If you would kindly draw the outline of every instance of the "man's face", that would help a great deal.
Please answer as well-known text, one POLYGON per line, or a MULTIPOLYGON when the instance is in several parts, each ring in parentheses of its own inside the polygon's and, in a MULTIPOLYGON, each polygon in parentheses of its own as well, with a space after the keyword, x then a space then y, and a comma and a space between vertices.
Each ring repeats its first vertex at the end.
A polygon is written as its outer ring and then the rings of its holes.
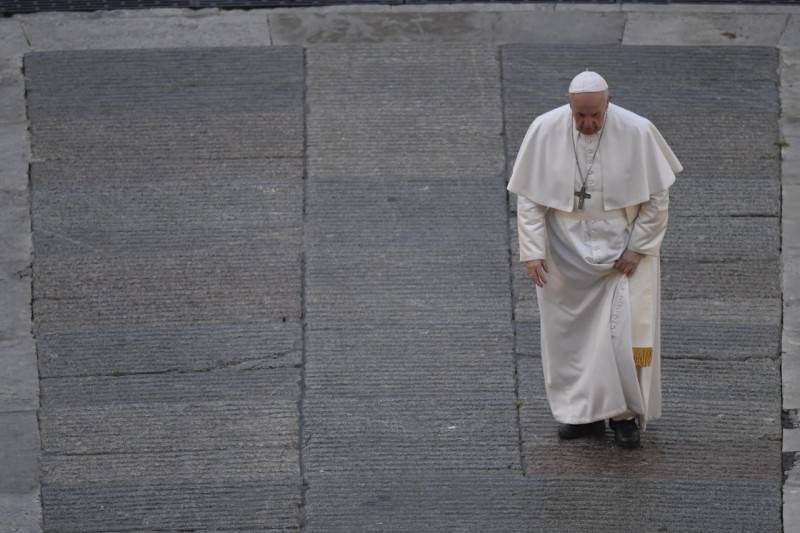
POLYGON ((599 131, 602 127, 610 98, 609 99, 607 91, 594 92, 578 93, 569 95, 569 101, 573 116, 576 128, 582 133, 586 135, 590 135, 599 131))

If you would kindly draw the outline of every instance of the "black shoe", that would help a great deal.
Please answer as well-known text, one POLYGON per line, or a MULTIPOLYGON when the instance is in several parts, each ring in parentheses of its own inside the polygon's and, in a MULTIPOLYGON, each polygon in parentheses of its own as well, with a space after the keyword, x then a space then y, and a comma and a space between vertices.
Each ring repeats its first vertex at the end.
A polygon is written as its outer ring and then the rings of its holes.
POLYGON ((616 444, 621 447, 626 448, 635 448, 640 447, 640 434, 635 419, 614 421, 613 419, 609 419, 609 425, 614 431, 616 444))
POLYGON ((605 432, 605 421, 602 420, 597 421, 585 424, 559 424, 558 433, 559 438, 564 439, 573 439, 591 435, 600 434, 605 432))

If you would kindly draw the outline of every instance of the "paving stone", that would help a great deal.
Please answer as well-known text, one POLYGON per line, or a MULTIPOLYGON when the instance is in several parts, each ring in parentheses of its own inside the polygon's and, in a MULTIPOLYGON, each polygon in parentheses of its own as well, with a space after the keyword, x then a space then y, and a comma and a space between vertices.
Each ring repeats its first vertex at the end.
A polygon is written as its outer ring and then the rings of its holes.
POLYGON ((200 51, 181 49, 72 51, 27 54, 25 60, 26 76, 32 78, 28 90, 29 113, 33 136, 32 149, 37 158, 46 155, 48 159, 147 160, 156 158, 227 159, 232 152, 238 157, 301 156, 303 143, 303 62, 301 49, 290 47, 263 48, 245 47, 200 51), (132 78, 149 81, 128 84, 132 78), (82 83, 86 78, 94 80, 89 86, 82 83), (147 68, 139 69, 146 62, 147 68))
POLYGON ((349 44, 310 48, 307 53, 308 85, 308 175, 317 178, 381 176, 443 178, 466 180, 483 179, 499 176, 504 170, 499 74, 499 65, 495 48, 483 45, 353 45, 349 44))
POLYGON ((14 57, 20 57, 24 54, 29 51, 30 46, 25 35, 22 27, 18 18, 4 18, 0 20, 0 56, 5 58, 14 57))
POLYGON ((36 50, 106 49, 181 47, 201 47, 262 46, 271 44, 265 14, 259 11, 247 11, 235 10, 192 13, 189 9, 158 16, 153 11, 120 10, 100 13, 39 13, 35 16, 24 17, 23 22, 32 47, 36 50))
POLYGON ((294 511, 300 495, 296 446, 297 423, 296 410, 298 368, 261 369, 222 368, 211 371, 120 376, 47 379, 42 382, 42 425, 44 449, 42 487, 49 526, 68 531, 100 531, 122 527, 184 528, 190 526, 262 527, 283 528, 295 525, 294 511))
MULTIPOLYGON (((514 433, 512 335, 510 316, 504 189, 493 184, 449 179, 382 179, 377 177, 350 180, 310 179, 307 192, 306 275, 307 330, 305 433, 310 438, 303 458, 310 471, 342 472, 338 482, 369 475, 367 469, 402 471, 412 466, 483 469, 513 468, 519 462, 514 433), (367 402, 362 389, 365 381, 371 386, 367 402)), ((327 524, 327 515, 308 514, 311 523, 327 524)))
POLYGON ((32 246, 29 198, 26 190, 0 190, 0 249, 4 250, 0 261, 0 277, 6 278, 19 277, 19 272, 30 266, 32 246))
POLYGON ((365 530, 374 531, 525 531, 541 523, 536 518, 544 513, 540 503, 543 490, 542 485, 528 483, 518 471, 500 470, 475 471, 458 468, 446 469, 412 468, 398 471, 358 468, 347 475, 309 469, 306 475, 309 480, 306 505, 307 527, 334 532, 365 530))
POLYGON ((782 50, 790 49, 796 49, 800 48, 800 17, 798 17, 796 13, 791 14, 778 44, 778 48, 782 50))
POLYGON ((756 255, 759 261, 778 262, 781 248, 779 219, 772 217, 696 217, 674 216, 669 220, 667 232, 661 250, 662 258, 666 261, 675 261, 681 259, 702 262, 741 261, 756 255))
POLYGON ((23 411, 34 411, 39 408, 39 378, 37 368, 36 350, 33 338, 29 335, 0 341, 0 412, 23 411))
POLYGON ((681 46, 712 45, 750 46, 773 47, 777 45, 786 24, 788 14, 701 13, 645 13, 629 12, 623 41, 623 45, 658 45, 681 46))
POLYGON ((665 358, 705 358, 727 360, 747 359, 757 357, 777 359, 780 353, 781 328, 780 323, 781 306, 778 299, 745 298, 667 300, 662 303, 662 349, 665 358))
POLYGON ((795 452, 800 451, 800 428, 793 428, 789 429, 785 428, 783 430, 783 446, 782 448, 783 452, 795 452))
POLYGON ((0 526, 0 532, 5 533, 41 533, 42 529, 42 517, 40 491, 38 487, 25 493, 0 494, 0 514, 3 518, 3 522, 0 526))
POLYGON ((30 334, 32 329, 31 316, 31 281, 29 277, 21 277, 14 275, 7 278, 0 278, 0 340, 12 339, 30 334))
MULTIPOLYGON (((306 394, 304 400, 304 462, 309 483, 306 508, 307 528, 341 531, 391 524, 391 528, 454 528, 503 523, 502 514, 469 507, 471 488, 516 470, 519 480, 519 457, 515 424, 510 293, 508 271, 506 196, 500 175, 504 165, 497 111, 499 102, 497 59, 490 48, 425 48, 402 46, 389 63, 377 48, 342 46, 309 49, 309 173, 306 202, 306 394), (456 490, 458 504, 446 519, 432 519, 430 495, 439 494, 441 483, 456 490), (391 497, 377 496, 371 484, 391 479, 391 497), (394 108, 415 119, 394 121, 394 108), (344 57, 349 65, 346 80, 339 66, 344 57), (352 512, 353 501, 368 511, 352 512), (347 114, 357 105, 356 121, 347 114), (370 383, 370 394, 364 395, 363 383, 370 383), (421 486, 418 471, 429 480, 421 486)), ((505 517, 511 523, 521 523, 515 515, 505 517)))
POLYGON ((28 182, 28 162, 30 158, 30 148, 27 124, 0 124, 0 190, 26 190, 28 182))
POLYGON ((691 263, 684 261, 662 261, 662 295, 664 299, 705 298, 717 299, 734 298, 775 298, 780 295, 779 266, 775 261, 763 261, 752 258, 745 261, 717 263, 691 263))
POLYGON ((279 446, 264 446, 259 448, 236 450, 215 450, 128 454, 73 456, 62 458, 44 457, 42 463, 43 479, 42 494, 48 513, 47 528, 62 531, 83 531, 87 532, 144 528, 172 531, 189 528, 205 531, 233 531, 224 528, 240 528, 253 531, 272 530, 296 527, 295 514, 301 496, 297 482, 299 474, 295 451, 279 446))
MULTIPOLYGON (((782 337, 782 355, 781 359, 782 367, 782 379, 783 409, 800 409, 800 335, 796 330, 788 329, 784 329, 782 337)), ((795 304, 785 307, 785 319, 793 321, 798 321, 798 312, 795 304)))
POLYGON ((621 43, 626 16, 621 13, 592 13, 576 11, 565 12, 555 11, 499 11, 498 19, 493 29, 494 41, 498 43, 575 44, 616 44, 621 43))
POLYGON ((496 13, 472 11, 460 12, 347 12, 295 10, 269 14, 269 25, 273 43, 277 45, 316 45, 333 43, 384 42, 446 42, 450 41, 491 42, 495 32, 496 13))
POLYGON ((794 465, 787 475, 783 490, 783 531, 791 531, 800 528, 800 462, 795 461, 794 465))
POLYGON ((361 321, 411 322, 416 325, 427 319, 438 322, 445 316, 455 322, 463 319, 493 322, 509 313, 507 246, 505 235, 505 195, 500 183, 492 180, 477 184, 462 180, 377 178, 350 181, 329 179, 311 180, 308 185, 307 210, 310 223, 306 231, 307 251, 307 316, 310 323, 341 323, 344 316, 361 321), (480 294, 480 306, 474 306, 476 294, 480 294), (487 213, 484 217, 475 217, 476 212, 487 213))
POLYGON ((22 71, 22 62, 20 57, 3 58, 0 54, 0 123, 17 123, 26 121, 25 83, 22 71))
POLYGON ((265 530, 296 528, 301 492, 297 446, 302 325, 301 259, 303 202, 302 50, 286 47, 281 49, 155 50, 39 53, 26 56, 26 75, 31 78, 32 140, 38 157, 31 169, 35 330, 42 372, 40 421, 44 465, 42 483, 44 529, 75 532, 196 529, 265 530), (202 108, 203 140, 191 138, 159 146, 159 135, 175 136, 202 108), (129 150, 131 130, 138 135, 143 151, 129 150), (109 123, 125 134, 115 137, 102 130, 109 123), (53 120, 73 121, 61 133, 53 120), (223 139, 258 139, 227 145, 223 139))
POLYGON ((0 494, 26 494, 38 487, 39 430, 37 423, 37 415, 35 410, 20 411, 0 413, 0 426, 3 430, 0 434, 0 464, 3 474, 0 478, 0 494))

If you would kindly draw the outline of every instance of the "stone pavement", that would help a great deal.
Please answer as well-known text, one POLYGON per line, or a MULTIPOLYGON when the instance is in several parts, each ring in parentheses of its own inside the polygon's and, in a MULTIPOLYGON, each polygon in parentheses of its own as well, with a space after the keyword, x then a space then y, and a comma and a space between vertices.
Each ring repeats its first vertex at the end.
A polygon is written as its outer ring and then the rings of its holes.
POLYGON ((162 10, 91 15, 39 14, 0 20, 0 242, 5 252, 0 258, 0 532, 247 531, 664 531, 800 531, 800 469, 797 465, 800 368, 796 215, 800 62, 799 10, 790 8, 491 5, 232 12, 162 10), (535 294, 517 260, 514 197, 505 193, 505 180, 526 127, 535 115, 560 104, 571 75, 588 66, 605 74, 619 104, 652 118, 686 167, 673 189, 670 226, 663 253, 664 415, 643 434, 644 449, 622 453, 610 438, 559 444, 542 389, 535 294))

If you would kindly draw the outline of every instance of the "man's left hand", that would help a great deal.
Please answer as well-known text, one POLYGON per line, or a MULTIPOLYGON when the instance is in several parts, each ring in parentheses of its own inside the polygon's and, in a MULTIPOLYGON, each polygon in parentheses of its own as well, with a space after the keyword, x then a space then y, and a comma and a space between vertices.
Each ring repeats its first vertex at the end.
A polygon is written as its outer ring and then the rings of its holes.
POLYGON ((626 249, 621 256, 621 257, 616 260, 613 267, 626 276, 632 275, 635 271, 643 255, 637 252, 627 249, 626 249))

